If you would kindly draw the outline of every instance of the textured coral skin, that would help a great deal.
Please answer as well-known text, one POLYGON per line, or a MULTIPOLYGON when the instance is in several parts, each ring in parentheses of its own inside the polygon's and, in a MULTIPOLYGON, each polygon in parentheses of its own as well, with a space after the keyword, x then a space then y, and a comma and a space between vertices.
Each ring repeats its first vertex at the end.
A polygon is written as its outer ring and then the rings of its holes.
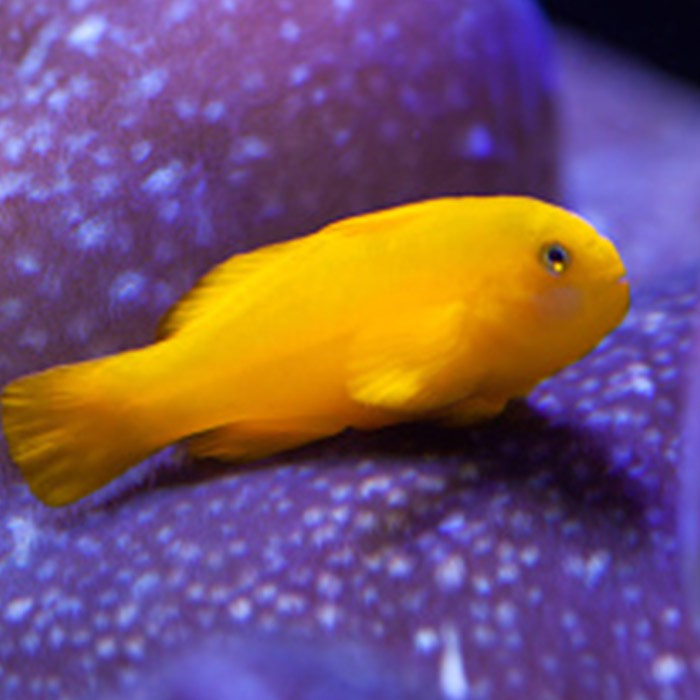
MULTIPOLYGON (((2 697, 250 699, 439 697, 447 700, 544 698, 695 698, 700 687, 697 642, 683 597, 676 533, 678 444, 693 312, 698 303, 698 267, 684 271, 695 238, 677 236, 676 254, 652 237, 635 238, 646 213, 636 200, 616 210, 622 232, 646 260, 661 248, 672 274, 661 276, 646 268, 627 323, 592 356, 539 388, 531 398, 488 426, 461 432, 408 427, 334 440, 236 472, 210 463, 175 469, 168 454, 107 493, 66 512, 50 512, 31 499, 5 457, 0 548, 0 656, 2 697)), ((182 31, 156 32, 142 55, 162 51, 182 65, 129 128, 144 131, 140 140, 115 127, 122 112, 107 98, 78 103, 62 116, 50 108, 64 99, 49 69, 74 55, 47 43, 48 4, 15 2, 1 8, 9 60, 30 73, 5 79, 5 158, 0 176, 2 241, 3 370, 6 375, 140 341, 148 335, 155 315, 203 266, 237 248, 285 234, 276 224, 312 225, 312 218, 340 213, 339 196, 349 210, 448 186, 442 169, 399 167, 398 156, 424 163, 448 131, 417 132, 385 158, 366 147, 367 166, 346 172, 334 151, 315 200, 291 197, 284 215, 257 223, 264 190, 220 184, 235 138, 215 102, 225 94, 221 68, 199 76, 199 86, 211 85, 192 118, 213 124, 179 131, 168 91, 195 78, 197 62, 179 45, 221 25, 224 8, 246 8, 245 2, 196 3, 209 9, 183 18, 182 31), (60 141, 83 117, 98 139, 71 156, 68 140, 47 159, 10 138, 40 116, 60 141), (47 198, 31 197, 22 171, 51 190, 47 198), (35 105, 18 96, 47 81, 35 105), (76 187, 61 193, 58 162, 76 187), (115 166, 106 168, 103 139, 107 137, 115 166), (103 193, 110 172, 119 178, 114 192, 103 193), (380 165, 391 175, 372 180, 380 165)), ((513 33, 476 31, 479 66, 468 83, 490 89, 482 104, 494 134, 519 133, 511 139, 537 160, 549 151, 543 134, 549 111, 523 113, 518 105, 548 101, 549 70, 541 65, 540 30, 524 2, 472 2, 486 26, 513 26, 513 33), (499 93, 498 64, 512 82, 499 93), (518 40, 507 50, 499 43, 506 35, 518 40), (497 110, 499 94, 512 106, 497 110)), ((165 17, 186 15, 189 2, 125 4, 73 0, 67 36, 77 31, 81 69, 102 77, 104 94, 125 75, 139 82, 153 65, 115 51, 109 64, 98 60, 90 45, 111 36, 94 17, 131 28, 123 47, 165 17)), ((601 108, 580 148, 567 151, 565 175, 590 215, 609 212, 587 184, 637 177, 639 165, 611 139, 604 107, 621 88, 597 69, 592 102, 601 108), (594 144, 617 155, 615 173, 589 157, 594 144)), ((552 192, 549 170, 507 157, 465 167, 465 184, 552 192)), ((381 24, 366 19, 375 3, 339 0, 327 4, 338 17, 361 11, 355 28, 378 32, 381 24)), ((245 156, 276 183, 271 153, 254 140, 242 143, 245 156)), ((452 28, 462 3, 444 1, 431 20, 452 28)), ((284 37, 293 37, 305 24, 266 17, 284 37)), ((669 152, 662 165, 681 170, 687 154, 669 152)), ((481 154, 490 140, 478 129, 467 141, 481 154)), ((436 55, 448 45, 439 32, 426 32, 436 55)), ((377 129, 375 113, 351 141, 377 129)), ((157 73, 144 81, 149 92, 160 85, 157 73)), ((427 109, 442 124, 444 115, 427 99, 427 109)), ((271 44, 253 36, 264 59, 271 44)), ((316 122, 308 140, 316 143, 323 128, 316 122)), ((276 70, 294 69, 291 57, 276 70)))

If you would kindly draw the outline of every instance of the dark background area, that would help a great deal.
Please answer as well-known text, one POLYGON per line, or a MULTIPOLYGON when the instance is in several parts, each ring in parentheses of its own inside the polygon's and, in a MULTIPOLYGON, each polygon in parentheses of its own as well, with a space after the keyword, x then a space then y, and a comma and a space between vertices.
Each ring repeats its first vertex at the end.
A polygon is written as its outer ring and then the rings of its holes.
POLYGON ((539 0, 547 14, 556 21, 582 30, 591 36, 643 57, 668 72, 700 84, 700 0, 639 0, 632 2, 625 0, 539 0))

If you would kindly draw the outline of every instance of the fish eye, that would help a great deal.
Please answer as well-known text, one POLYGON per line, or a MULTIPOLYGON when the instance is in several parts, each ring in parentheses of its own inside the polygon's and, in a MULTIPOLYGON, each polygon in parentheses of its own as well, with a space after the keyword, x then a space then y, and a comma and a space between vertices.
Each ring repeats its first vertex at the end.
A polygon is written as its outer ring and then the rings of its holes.
POLYGON ((567 270, 571 263, 571 255, 562 244, 555 242, 545 244, 542 248, 540 254, 540 259, 548 271, 555 275, 559 275, 567 270))

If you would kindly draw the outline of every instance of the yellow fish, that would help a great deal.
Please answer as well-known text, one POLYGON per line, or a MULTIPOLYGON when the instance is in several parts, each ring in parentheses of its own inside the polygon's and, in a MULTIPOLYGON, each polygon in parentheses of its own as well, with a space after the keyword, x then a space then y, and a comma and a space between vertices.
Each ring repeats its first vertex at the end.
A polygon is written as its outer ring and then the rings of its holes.
POLYGON ((587 353, 623 319, 630 301, 624 266, 612 243, 572 213, 532 198, 505 197, 444 197, 344 219, 306 237, 235 256, 213 269, 164 317, 155 344, 108 357, 54 368, 10 382, 2 394, 3 423, 10 453, 38 498, 56 507, 86 496, 166 445, 186 438, 192 455, 238 461, 257 459, 352 428, 366 429, 425 418, 457 424, 471 423, 500 413, 509 399, 525 395, 536 383, 587 353))

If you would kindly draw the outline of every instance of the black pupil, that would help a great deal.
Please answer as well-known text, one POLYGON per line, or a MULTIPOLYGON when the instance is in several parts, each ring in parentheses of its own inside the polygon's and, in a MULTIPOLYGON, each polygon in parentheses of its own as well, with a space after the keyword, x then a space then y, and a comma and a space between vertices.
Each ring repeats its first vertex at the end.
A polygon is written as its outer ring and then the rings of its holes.
POLYGON ((560 264, 564 264, 566 261, 566 255, 564 251, 558 246, 553 246, 548 250, 547 257, 549 262, 554 265, 560 264))

